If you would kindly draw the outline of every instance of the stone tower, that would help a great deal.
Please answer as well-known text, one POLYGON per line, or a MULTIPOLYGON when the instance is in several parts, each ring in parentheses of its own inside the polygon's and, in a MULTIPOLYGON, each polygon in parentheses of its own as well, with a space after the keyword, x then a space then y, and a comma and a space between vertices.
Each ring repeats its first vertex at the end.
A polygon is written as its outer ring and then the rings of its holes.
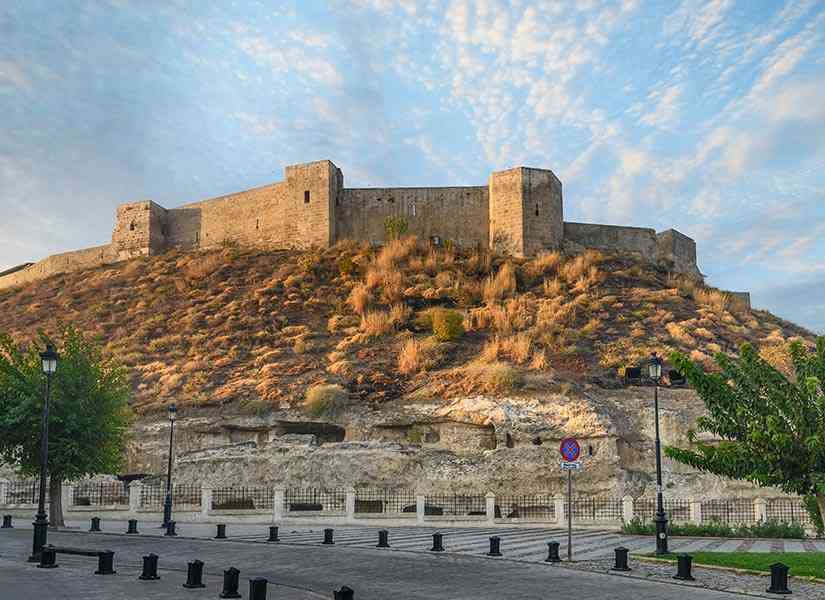
POLYGON ((562 183, 550 170, 518 167, 512 169, 492 173, 489 179, 489 207, 490 247, 521 257, 534 254, 542 250, 560 248, 564 233, 563 224, 562 183))

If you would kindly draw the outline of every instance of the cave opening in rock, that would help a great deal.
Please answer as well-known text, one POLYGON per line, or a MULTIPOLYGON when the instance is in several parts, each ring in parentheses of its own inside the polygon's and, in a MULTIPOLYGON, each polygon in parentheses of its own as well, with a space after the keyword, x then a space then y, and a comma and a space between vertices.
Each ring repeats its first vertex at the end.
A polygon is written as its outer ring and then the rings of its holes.
POLYGON ((279 436, 291 434, 306 435, 314 435, 319 443, 331 443, 342 442, 346 437, 346 428, 334 424, 319 422, 289 422, 283 421, 278 423, 275 429, 275 434, 279 436))

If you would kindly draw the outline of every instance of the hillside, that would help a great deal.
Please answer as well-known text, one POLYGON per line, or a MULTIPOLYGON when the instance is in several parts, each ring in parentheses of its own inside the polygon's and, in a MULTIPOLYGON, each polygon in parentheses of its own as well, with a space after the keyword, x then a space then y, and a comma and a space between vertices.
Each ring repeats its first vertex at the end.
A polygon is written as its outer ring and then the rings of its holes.
MULTIPOLYGON (((616 461, 643 463, 647 424, 635 424, 632 405, 648 394, 623 388, 622 369, 645 361, 652 350, 664 355, 676 348, 706 362, 714 352, 734 352, 742 342, 752 342, 781 366, 787 339, 811 339, 810 332, 763 311, 751 310, 730 297, 627 255, 547 253, 532 259, 513 259, 488 253, 432 248, 407 237, 380 248, 345 242, 323 251, 268 251, 230 246, 193 253, 173 252, 51 278, 0 294, 0 329, 19 339, 31 339, 37 328, 53 330, 61 319, 94 333, 131 369, 135 392, 133 405, 139 419, 131 469, 149 469, 160 463, 163 450, 152 443, 164 405, 174 401, 191 420, 191 435, 181 441, 193 454, 231 443, 257 440, 259 451, 285 434, 315 435, 314 445, 338 425, 347 431, 322 447, 324 453, 341 441, 402 442, 425 454, 428 448, 479 457, 502 444, 505 428, 508 445, 531 445, 568 433, 610 439, 616 461), (491 427, 489 444, 473 430, 444 430, 444 420, 478 428, 491 427), (464 333, 459 329, 452 311, 462 316, 464 333), (631 458, 622 445, 637 445, 631 458), (531 412, 520 425, 518 411, 531 412), (316 423, 307 429, 289 424, 316 423)), ((689 390, 673 390, 674 431, 683 433, 695 417, 697 401, 689 390)), ((614 478, 615 461, 607 463, 602 478, 614 478)), ((525 467, 524 482, 532 477, 525 467)))

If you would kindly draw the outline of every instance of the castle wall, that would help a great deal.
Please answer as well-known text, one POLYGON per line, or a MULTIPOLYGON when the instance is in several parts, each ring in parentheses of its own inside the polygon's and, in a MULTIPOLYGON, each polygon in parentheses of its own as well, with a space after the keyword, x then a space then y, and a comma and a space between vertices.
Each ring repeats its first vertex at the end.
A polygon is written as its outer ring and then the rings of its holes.
POLYGON ((111 246, 108 244, 100 246, 58 254, 50 256, 27 267, 0 278, 0 289, 8 288, 26 284, 57 274, 88 268, 92 268, 106 264, 117 262, 118 258, 111 246))
POLYGON ((662 260, 671 263, 674 271, 697 276, 702 276, 697 267, 697 254, 695 241, 689 237, 675 230, 671 229, 657 235, 658 256, 662 260))
POLYGON ((337 210, 336 239, 366 240, 377 244, 385 241, 385 222, 388 217, 403 217, 408 224, 408 233, 425 240, 435 236, 464 247, 487 246, 489 236, 488 221, 488 191, 486 186, 471 187, 343 189, 337 210))
POLYGON ((658 250, 656 233, 654 229, 572 222, 564 222, 564 238, 585 247, 606 250, 613 250, 628 251, 637 253, 647 260, 653 261, 657 260, 658 250))

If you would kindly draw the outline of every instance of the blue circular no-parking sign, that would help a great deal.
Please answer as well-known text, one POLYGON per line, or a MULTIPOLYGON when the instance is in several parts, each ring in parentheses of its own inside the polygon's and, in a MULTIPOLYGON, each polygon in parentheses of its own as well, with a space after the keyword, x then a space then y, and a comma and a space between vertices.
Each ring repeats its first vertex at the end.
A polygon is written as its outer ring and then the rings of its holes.
POLYGON ((560 450, 561 454, 565 461, 572 462, 576 461, 580 454, 580 448, 579 444, 575 438, 566 438, 561 441, 560 450))

